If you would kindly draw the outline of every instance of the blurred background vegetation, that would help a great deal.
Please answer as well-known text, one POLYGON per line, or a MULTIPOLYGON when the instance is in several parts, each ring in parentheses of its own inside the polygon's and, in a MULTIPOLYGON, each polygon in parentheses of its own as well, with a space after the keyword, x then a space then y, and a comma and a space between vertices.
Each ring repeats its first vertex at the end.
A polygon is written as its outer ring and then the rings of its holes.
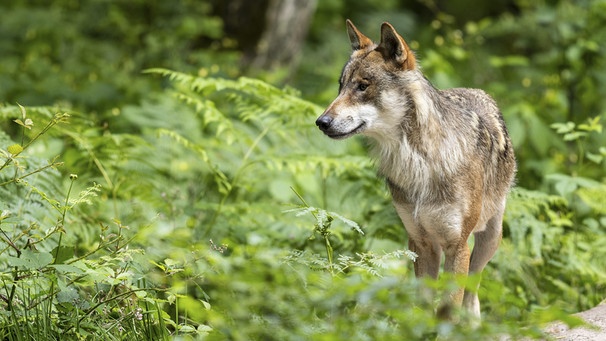
MULTIPOLYGON (((601 129, 606 111, 606 0, 544 1, 321 0, 39 1, 14 0, 0 4, 0 145, 3 165, 0 170, 1 234, 0 334, 4 339, 86 337, 155 339, 173 337, 223 339, 400 339, 402 334, 418 340, 437 335, 455 340, 496 334, 539 335, 536 325, 599 304, 606 290, 606 136, 601 129), (407 240, 382 181, 377 178, 362 137, 336 143, 320 135, 313 122, 337 93, 339 73, 350 52, 344 21, 347 17, 371 38, 378 39, 381 22, 390 21, 414 49, 426 76, 439 88, 470 87, 486 89, 502 107, 519 163, 518 188, 511 193, 502 248, 486 270, 480 292, 486 324, 476 331, 433 319, 428 299, 419 294, 403 249, 407 240)), ((440 289, 453 283, 448 280, 427 285, 440 289)))

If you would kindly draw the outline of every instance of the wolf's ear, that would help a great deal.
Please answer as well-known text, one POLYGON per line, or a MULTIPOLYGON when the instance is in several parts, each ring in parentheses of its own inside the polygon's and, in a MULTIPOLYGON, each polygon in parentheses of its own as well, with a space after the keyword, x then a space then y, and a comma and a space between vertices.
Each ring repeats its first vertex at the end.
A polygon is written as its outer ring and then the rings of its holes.
POLYGON ((402 37, 397 33, 392 25, 386 22, 384 22, 381 27, 381 41, 377 49, 377 50, 381 52, 385 59, 394 61, 405 69, 415 69, 416 65, 416 60, 414 55, 402 37))
POLYGON ((348 18, 346 21, 347 26, 347 30, 351 44, 353 51, 364 49, 373 44, 372 40, 367 37, 359 31, 348 18))

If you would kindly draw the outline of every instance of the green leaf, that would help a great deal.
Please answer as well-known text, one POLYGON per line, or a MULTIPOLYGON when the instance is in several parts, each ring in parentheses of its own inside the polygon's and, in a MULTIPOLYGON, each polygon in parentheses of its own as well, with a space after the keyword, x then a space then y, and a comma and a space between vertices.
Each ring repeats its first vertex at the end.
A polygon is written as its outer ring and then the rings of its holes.
POLYGON ((575 191, 578 187, 577 183, 573 182, 575 181, 561 180, 563 181, 560 181, 555 184, 555 188, 559 195, 566 197, 569 194, 575 191))
POLYGON ((21 254, 20 258, 14 257, 9 257, 9 266, 23 267, 26 270, 33 270, 40 269, 50 264, 53 260, 53 256, 48 252, 41 252, 29 250, 24 250, 21 254))
POLYGON ((27 129, 31 129, 33 125, 33 121, 30 119, 28 118, 23 121, 19 119, 12 120, 14 121, 14 122, 23 127, 27 129))
POLYGON ((79 296, 76 290, 72 287, 67 287, 59 292, 56 297, 58 302, 61 303, 75 303, 79 298, 79 296))
POLYGON ((54 248, 51 252, 55 257, 54 263, 57 264, 61 264, 65 263, 65 261, 73 257, 75 252, 75 248, 72 246, 59 246, 54 248))
POLYGON ((23 120, 27 119, 26 118, 26 111, 25 107, 24 107, 21 105, 17 103, 17 104, 20 109, 20 111, 22 115, 23 120))
POLYGON ((580 124, 578 127, 579 130, 581 130, 589 132, 594 131, 598 133, 602 133, 602 126, 599 122, 601 116, 597 116, 593 118, 588 118, 586 124, 580 124))
POLYGON ((557 133, 562 134, 568 133, 574 131, 575 125, 575 124, 576 123, 568 121, 570 122, 562 123, 555 123, 551 124, 551 128, 555 129, 557 133))
POLYGON ((205 334, 209 333, 213 331, 212 327, 211 327, 207 325, 202 324, 198 326, 197 331, 198 334, 205 334))
POLYGON ((203 300, 199 300, 202 304, 206 310, 210 310, 211 308, 211 304, 203 300))
POLYGON ((597 164, 599 164, 603 161, 604 157, 603 155, 595 154, 588 152, 587 151, 586 156, 590 161, 591 161, 597 164))
POLYGON ((72 265, 62 264, 52 264, 48 266, 52 268, 53 268, 58 272, 64 274, 75 274, 77 275, 84 274, 84 271, 77 267, 72 265))
POLYGON ((10 154, 15 155, 16 155, 22 152, 23 151, 23 147, 22 146, 18 144, 16 144, 9 146, 7 149, 10 154))
POLYGON ((566 141, 574 141, 587 136, 587 133, 585 132, 576 131, 569 133, 565 134, 563 138, 565 142, 566 141))
POLYGON ((53 261, 53 255, 47 252, 39 252, 31 251, 31 253, 22 252, 22 257, 23 259, 27 259, 31 262, 32 266, 38 269, 42 268, 48 265, 53 261))
POLYGON ((192 333, 196 332, 196 329, 193 327, 189 325, 181 325, 183 326, 179 326, 179 332, 184 333, 192 333))

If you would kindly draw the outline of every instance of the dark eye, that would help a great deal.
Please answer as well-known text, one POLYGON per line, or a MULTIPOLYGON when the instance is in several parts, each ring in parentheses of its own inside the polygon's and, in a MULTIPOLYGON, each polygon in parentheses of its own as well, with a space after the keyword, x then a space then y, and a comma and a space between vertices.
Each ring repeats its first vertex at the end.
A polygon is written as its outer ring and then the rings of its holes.
POLYGON ((364 91, 368 88, 368 84, 360 83, 362 84, 359 84, 357 89, 360 91, 364 91))

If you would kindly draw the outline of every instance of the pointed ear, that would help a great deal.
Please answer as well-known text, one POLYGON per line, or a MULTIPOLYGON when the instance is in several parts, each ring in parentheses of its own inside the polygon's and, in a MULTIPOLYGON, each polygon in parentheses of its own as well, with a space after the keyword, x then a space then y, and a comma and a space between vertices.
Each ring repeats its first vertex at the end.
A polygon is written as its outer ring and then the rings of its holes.
POLYGON ((347 26, 347 30, 351 44, 353 51, 364 49, 373 44, 372 40, 367 37, 359 31, 348 18, 346 21, 347 26))
POLYGON ((392 25, 386 22, 382 24, 381 31, 381 42, 377 48, 386 60, 392 60, 405 69, 415 69, 416 65, 416 60, 414 55, 402 37, 397 33, 392 25))

